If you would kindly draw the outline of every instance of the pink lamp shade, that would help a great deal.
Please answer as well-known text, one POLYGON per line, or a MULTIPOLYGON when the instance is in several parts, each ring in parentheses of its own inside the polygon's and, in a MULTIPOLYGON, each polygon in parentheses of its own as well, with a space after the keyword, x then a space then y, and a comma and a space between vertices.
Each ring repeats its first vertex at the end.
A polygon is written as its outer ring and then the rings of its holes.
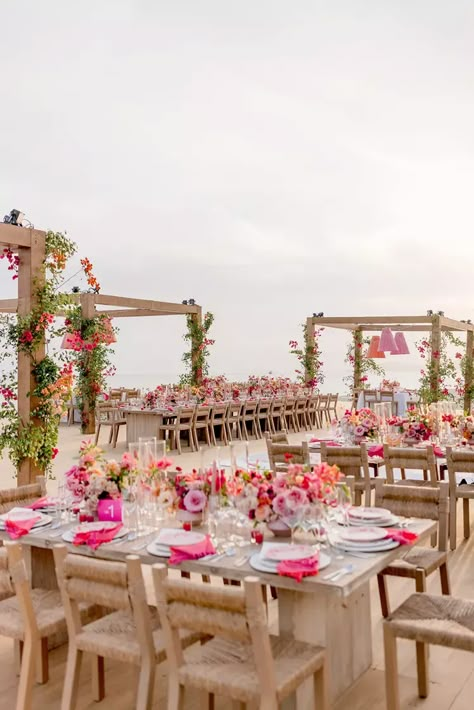
POLYGON ((61 349, 71 349, 71 350, 75 349, 73 344, 77 341, 75 337, 72 333, 66 332, 63 338, 61 345, 61 349))
POLYGON ((380 358, 385 358, 385 353, 380 351, 379 348, 380 340, 380 336, 372 336, 367 352, 366 357, 371 359, 380 358))
POLYGON ((397 348, 397 352, 392 354, 409 354, 410 352, 403 332, 397 332, 394 337, 395 343, 397 348))
POLYGON ((385 352, 389 352, 393 354, 398 351, 393 334, 390 328, 384 328, 381 333, 379 347, 380 351, 385 352))

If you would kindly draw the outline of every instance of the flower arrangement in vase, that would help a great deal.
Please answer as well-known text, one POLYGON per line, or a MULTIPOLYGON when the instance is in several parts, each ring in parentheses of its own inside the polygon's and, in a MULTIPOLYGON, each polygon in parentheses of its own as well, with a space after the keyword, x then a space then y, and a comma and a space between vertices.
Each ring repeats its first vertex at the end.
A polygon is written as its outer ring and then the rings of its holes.
POLYGON ((396 428, 402 436, 404 444, 413 444, 429 440, 434 430, 434 422, 432 414, 423 414, 413 407, 407 411, 405 417, 392 417, 386 421, 388 425, 396 428))
POLYGON ((178 520, 199 522, 202 521, 205 512, 211 495, 217 495, 222 498, 226 498, 226 481, 224 472, 210 469, 201 472, 194 469, 190 474, 183 473, 179 470, 172 485, 174 490, 174 502, 176 510, 176 516, 178 520))
POLYGON ((340 421, 340 425, 342 432, 355 443, 359 443, 365 439, 373 439, 378 435, 380 426, 378 417, 370 408, 362 408, 358 410, 347 410, 340 421))
POLYGON ((392 381, 388 379, 384 379, 381 381, 380 388, 381 390, 392 391, 397 391, 400 387, 400 382, 395 380, 392 381))

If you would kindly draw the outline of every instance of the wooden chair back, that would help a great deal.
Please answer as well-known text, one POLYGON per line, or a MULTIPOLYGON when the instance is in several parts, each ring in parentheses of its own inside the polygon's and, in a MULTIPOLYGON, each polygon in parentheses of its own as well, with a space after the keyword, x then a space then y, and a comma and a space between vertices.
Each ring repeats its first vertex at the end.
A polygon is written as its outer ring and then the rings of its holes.
POLYGON ((304 442, 300 445, 293 445, 285 443, 274 443, 267 437, 266 442, 270 468, 274 472, 282 472, 287 470, 288 466, 292 464, 310 465, 310 457, 309 453, 308 442, 304 442))
POLYGON ((449 477, 456 485, 455 473, 469 473, 474 474, 474 451, 463 449, 454 449, 451 447, 446 447, 446 459, 449 477))
POLYGON ((295 407, 295 411, 296 415, 300 415, 305 413, 307 409, 308 401, 308 397, 303 397, 305 398, 297 398, 295 407))
POLYGON ((212 426, 217 425, 221 425, 225 422, 227 415, 228 407, 231 405, 225 404, 214 404, 211 409, 210 417, 210 421, 212 426))
POLYGON ((195 428, 204 428, 209 426, 211 415, 211 407, 204 405, 202 406, 197 406, 195 410, 194 424, 195 428))
POLYGON ((246 400, 243 406, 242 415, 245 420, 250 420, 255 418, 258 404, 257 400, 246 400))
POLYGON ((284 414, 287 415, 292 415, 295 409, 296 405, 296 400, 297 399, 288 397, 285 401, 284 406, 284 414))
POLYGON ((337 410, 338 398, 339 394, 337 393, 335 394, 330 394, 329 397, 329 409, 335 413, 336 415, 337 410))
POLYGON ((403 470, 408 469, 420 470, 428 473, 430 481, 436 485, 438 480, 437 468, 433 446, 429 446, 422 448, 409 448, 391 447, 384 443, 384 455, 383 455, 386 471, 386 478, 389 483, 394 483, 394 470, 397 469, 403 470))
POLYGON ((353 476, 356 484, 362 481, 367 485, 370 481, 370 474, 368 457, 366 445, 362 443, 358 446, 341 447, 333 446, 328 446, 326 442, 320 442, 320 449, 321 461, 333 465, 337 465, 341 471, 345 476, 353 476))
POLYGON ((448 519, 449 515, 448 482, 441 482, 434 487, 422 486, 415 486, 387 483, 382 479, 377 479, 375 483, 375 506, 388 509, 395 515, 406 517, 414 517, 439 521, 438 545, 441 551, 446 551, 448 547, 448 519))
POLYGON ((263 419, 268 418, 272 407, 272 400, 268 399, 259 399, 257 407, 257 417, 263 419))
MULTIPOLYGON (((177 409, 176 414, 175 426, 185 428, 191 428, 194 421, 197 408, 195 407, 182 407, 177 409)), ((172 422, 168 428, 173 428, 172 422)))
POLYGON ((259 681, 263 692, 276 694, 276 679, 260 579, 253 577, 246 577, 243 582, 243 588, 223 587, 193 583, 185 580, 169 578, 167 567, 161 564, 154 564, 152 570, 157 607, 163 632, 171 674, 178 674, 178 669, 186 665, 179 637, 179 629, 185 629, 223 638, 238 643, 251 644, 259 681))
POLYGON ((271 407, 271 416, 274 417, 281 416, 282 413, 284 409, 285 403, 283 399, 276 398, 272 400, 271 407))
POLYGON ((379 394, 377 390, 372 390, 366 389, 362 391, 363 393, 363 408, 373 408, 374 404, 379 401, 379 394))
POLYGON ((27 505, 46 495, 46 479, 42 476, 38 476, 35 483, 20 486, 13 488, 0 490, 0 514, 8 513, 14 507, 27 505))
POLYGON ((154 663, 155 655, 150 614, 147 604, 140 557, 133 555, 127 556, 125 562, 107 561, 69 553, 65 545, 56 545, 53 550, 58 583, 64 607, 70 642, 74 642, 75 636, 81 633, 83 627, 79 611, 79 603, 96 604, 117 610, 131 612, 136 628, 138 641, 142 655, 154 663))
POLYGON ((279 443, 289 444, 288 435, 287 430, 283 429, 283 430, 278 432, 274 434, 268 433, 270 432, 265 432, 264 437, 274 444, 279 443))
POLYGON ((113 404, 114 403, 107 402, 103 403, 97 403, 95 410, 96 423, 105 425, 114 423, 123 418, 120 408, 113 404))

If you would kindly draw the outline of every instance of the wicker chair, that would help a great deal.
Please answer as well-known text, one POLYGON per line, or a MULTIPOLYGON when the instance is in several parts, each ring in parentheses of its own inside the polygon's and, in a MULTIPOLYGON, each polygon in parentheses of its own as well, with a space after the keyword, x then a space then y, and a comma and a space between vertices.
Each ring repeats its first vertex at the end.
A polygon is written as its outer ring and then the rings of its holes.
POLYGON ((269 418, 269 426, 270 432, 274 434, 280 431, 285 428, 284 423, 284 419, 283 415, 285 406, 285 401, 280 398, 276 398, 272 400, 271 408, 269 418))
POLYGON ((286 430, 282 430, 277 433, 271 434, 268 432, 265 433, 264 438, 274 444, 280 443, 281 444, 289 444, 288 434, 286 430))
POLYGON ((364 502, 366 506, 370 506, 371 502, 371 492, 375 485, 375 480, 370 477, 370 473, 368 457, 366 446, 363 442, 360 446, 344 447, 327 446, 326 442, 321 442, 320 447, 321 461, 326 462, 330 465, 337 465, 345 476, 353 476, 355 480, 354 486, 355 490, 355 504, 360 505, 362 501, 362 495, 364 495, 364 502))
POLYGON ((225 446, 228 444, 227 429, 226 423, 227 419, 227 410, 230 405, 226 404, 215 404, 212 408, 210 418, 210 422, 209 426, 212 445, 217 446, 218 438, 225 446), (220 434, 219 439, 216 435, 216 428, 220 434))
POLYGON ((311 425, 308 416, 308 407, 309 397, 300 397, 296 399, 295 410, 295 416, 299 429, 303 429, 307 430, 311 428, 311 425))
MULTIPOLYGON (((19 687, 16 706, 17 710, 27 710, 31 709, 33 686, 36 666, 36 679, 38 683, 46 683, 49 677, 48 662, 48 637, 54 634, 66 632, 66 621, 60 593, 56 591, 37 588, 31 589, 27 568, 21 545, 16 542, 6 541, 0 551, 0 594, 5 597, 0 602, 0 635, 14 639, 19 646, 20 668, 19 687)), ((82 605, 77 613, 93 618, 99 614, 99 609, 93 605, 82 605)))
POLYGON ((319 428, 319 416, 318 412, 319 402, 319 395, 311 395, 308 400, 307 414, 309 423, 310 425, 310 429, 315 428, 319 428))
POLYGON ((164 434, 169 433, 171 440, 170 444, 172 449, 176 447, 180 455, 182 453, 181 442, 181 433, 187 433, 189 440, 189 444, 192 451, 197 450, 194 440, 193 430, 196 407, 183 407, 176 410, 176 416, 164 422, 159 428, 164 434))
MULTIPOLYGON (((125 563, 105 561, 67 553, 65 545, 57 545, 54 549, 57 576, 63 601, 69 636, 69 646, 61 709, 71 710, 76 706, 81 662, 83 653, 88 651, 97 661, 96 671, 93 675, 94 700, 101 701, 105 695, 103 658, 107 658, 136 665, 140 668, 136 704, 136 710, 147 710, 151 709, 156 664, 165 659, 165 647, 156 609, 147 605, 139 556, 127 556, 125 563), (117 610, 96 621, 83 625, 78 618, 78 606, 80 602, 97 603, 117 610)), ((194 632, 181 635, 181 641, 186 647, 200 639, 201 635, 194 632)))
POLYGON ((296 399, 288 397, 285 401, 283 410, 282 415, 282 426, 288 430, 288 431, 292 430, 296 432, 299 431, 298 422, 297 424, 295 413, 296 403, 296 399))
POLYGON ((303 681, 312 677, 314 685, 314 709, 321 710, 328 708, 325 654, 324 649, 286 637, 272 636, 268 632, 260 581, 254 577, 244 579, 243 589, 215 587, 168 578, 167 568, 157 563, 152 569, 158 610, 165 638, 169 668, 168 675, 168 710, 183 710, 185 689, 205 691, 209 695, 220 694, 240 703, 241 708, 253 702, 262 710, 276 710, 284 699, 293 694, 303 681), (178 634, 179 626, 213 636, 201 649, 200 657, 185 658, 181 650, 178 634))
POLYGON ((272 400, 268 399, 261 398, 258 403, 256 414, 257 426, 258 430, 259 438, 262 438, 264 433, 271 430, 270 419, 271 410, 272 406, 272 400))
POLYGON ((8 513, 14 506, 25 506, 46 495, 46 479, 42 476, 38 476, 35 483, 19 486, 15 488, 0 490, 0 514, 8 513))
POLYGON ((285 443, 273 443, 270 438, 266 438, 266 442, 270 469, 273 473, 286 472, 290 464, 295 464, 310 465, 310 457, 308 443, 303 441, 301 445, 293 445, 285 443))
POLYGON ((456 548, 457 528, 457 503, 458 499, 462 499, 463 503, 463 531, 465 540, 470 537, 470 527, 469 500, 474 498, 474 484, 457 484, 456 479, 456 473, 474 473, 474 452, 462 450, 454 450, 450 447, 446 447, 446 456, 449 479, 450 521, 450 546, 452 551, 456 548))
POLYGON ((414 479, 410 479, 410 485, 426 485, 430 486, 437 485, 438 481, 438 475, 433 446, 428 446, 425 448, 408 448, 390 447, 385 444, 383 456, 386 470, 386 476, 389 483, 395 483, 394 472, 395 469, 400 469, 402 482, 406 480, 405 469, 413 469, 423 471, 423 480, 414 479))
POLYGON ((330 401, 331 395, 327 394, 325 395, 320 395, 318 407, 320 428, 323 428, 325 424, 330 425, 331 418, 330 413, 330 401))
POLYGON ((339 397, 338 393, 334 394, 330 394, 329 397, 329 407, 328 407, 331 418, 332 417, 336 420, 338 419, 337 412, 338 397, 339 397))
MULTIPOLYGON (((384 623, 385 678, 386 690, 386 710, 400 710, 400 705, 398 684, 397 637, 416 641, 416 650, 418 685, 418 693, 421 698, 427 698, 429 689, 428 662, 428 645, 439 645, 454 649, 474 652, 474 602, 445 596, 437 596, 425 594, 412 594, 384 623)), ((469 701, 465 707, 473 706, 469 701)))
POLYGON ((95 444, 97 445, 99 438, 100 431, 102 426, 109 426, 110 430, 108 444, 112 443, 113 448, 116 448, 118 436, 120 426, 126 425, 126 420, 118 407, 106 404, 102 404, 98 403, 95 410, 96 424, 95 444))
POLYGON ((439 521, 438 530, 438 550, 416 547, 408 552, 403 558, 392 563, 377 575, 380 599, 383 617, 387 617, 390 613, 386 580, 386 575, 415 579, 416 592, 426 592, 426 577, 435 571, 439 571, 442 593, 446 595, 451 594, 447 563, 448 531, 448 484, 443 482, 434 488, 406 486, 387 484, 379 478, 376 482, 375 495, 375 505, 389 510, 393 513, 407 517, 415 517, 439 521))

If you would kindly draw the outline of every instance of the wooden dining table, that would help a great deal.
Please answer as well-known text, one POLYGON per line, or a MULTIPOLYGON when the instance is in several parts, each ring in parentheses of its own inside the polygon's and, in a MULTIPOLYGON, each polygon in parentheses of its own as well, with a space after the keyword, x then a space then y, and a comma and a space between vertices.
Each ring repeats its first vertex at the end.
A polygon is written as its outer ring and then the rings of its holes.
POLYGON ((140 437, 155 437, 160 440, 164 440, 164 430, 160 428, 163 424, 164 416, 173 416, 173 412, 165 410, 153 410, 128 407, 121 407, 120 410, 126 421, 126 442, 127 446, 131 443, 139 441, 140 437))
MULTIPOLYGON (((372 638, 369 582, 386 566, 409 550, 410 546, 402 546, 386 552, 366 554, 363 558, 334 550, 330 550, 331 564, 316 576, 306 578, 300 583, 288 577, 254 571, 248 561, 235 566, 236 556, 225 556, 215 561, 199 560, 182 562, 177 569, 182 571, 232 580, 240 580, 250 575, 258 577, 264 585, 270 585, 278 590, 279 632, 291 636, 295 639, 326 647, 329 672, 329 691, 332 702, 340 696, 370 667, 372 660, 372 638), (351 564, 351 571, 335 581, 325 578, 332 572, 344 568, 351 564)), ((47 528, 22 537, 20 542, 30 550, 32 585, 36 587, 57 588, 52 549, 55 544, 62 543, 61 534, 77 523, 70 523, 59 529, 47 528)), ((96 551, 88 547, 64 543, 74 553, 107 560, 124 560, 129 553, 139 555, 143 564, 167 563, 167 559, 154 556, 148 553, 145 546, 157 535, 157 530, 137 540, 119 541, 101 545, 96 551)), ((299 689, 297 698, 292 698, 285 703, 284 710, 310 710, 312 706, 311 683, 306 683, 299 689)), ((411 519, 405 528, 418 534, 418 542, 427 541, 437 528, 437 523, 430 520, 411 519)), ((258 550, 257 546, 250 545, 239 549, 239 559, 258 550)), ((7 539, 6 532, 0 532, 0 538, 7 539)))

